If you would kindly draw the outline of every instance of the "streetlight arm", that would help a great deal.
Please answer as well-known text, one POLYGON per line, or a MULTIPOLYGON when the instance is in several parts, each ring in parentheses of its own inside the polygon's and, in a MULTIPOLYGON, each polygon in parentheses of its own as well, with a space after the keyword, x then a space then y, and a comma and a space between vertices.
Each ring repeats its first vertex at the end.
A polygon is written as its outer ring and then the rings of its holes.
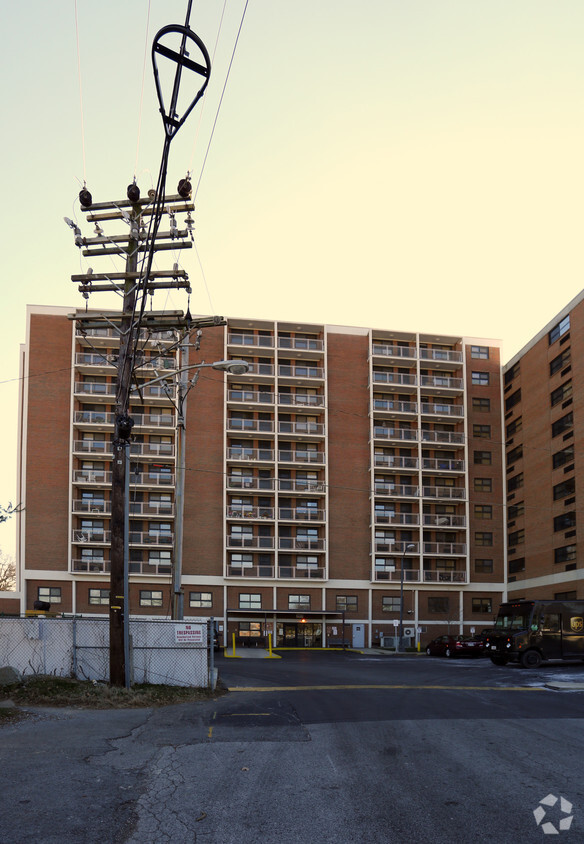
MULTIPOLYGON (((212 363, 206 363, 194 364, 180 369, 173 372, 171 378, 193 369, 210 368, 235 374, 243 374, 249 370, 249 365, 246 361, 238 359, 219 361, 212 363)), ((164 380, 169 380, 169 373, 155 378, 138 386, 131 388, 130 392, 134 392, 164 380)))

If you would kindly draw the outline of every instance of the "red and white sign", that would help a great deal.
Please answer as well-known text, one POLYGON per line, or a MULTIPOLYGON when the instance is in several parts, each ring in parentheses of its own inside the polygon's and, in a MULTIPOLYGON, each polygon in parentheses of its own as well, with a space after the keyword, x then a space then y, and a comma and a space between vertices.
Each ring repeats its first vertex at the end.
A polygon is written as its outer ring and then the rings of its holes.
POLYGON ((182 644, 188 643, 191 644, 203 644, 204 640, 203 633, 203 625, 199 624, 179 624, 175 626, 175 642, 182 644))

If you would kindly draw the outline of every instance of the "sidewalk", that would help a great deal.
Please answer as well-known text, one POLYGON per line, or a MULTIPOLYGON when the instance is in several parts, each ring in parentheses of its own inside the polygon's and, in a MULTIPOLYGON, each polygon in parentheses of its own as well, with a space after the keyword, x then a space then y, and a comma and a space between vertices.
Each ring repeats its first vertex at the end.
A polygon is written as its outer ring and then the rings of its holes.
MULTIPOLYGON (((249 659, 282 658, 274 651, 279 650, 317 650, 325 652, 339 652, 343 650, 341 647, 321 648, 277 648, 272 650, 271 657, 268 650, 263 648, 249 647, 236 647, 234 654, 233 647, 223 648, 223 653, 226 658, 244 658, 249 659)), ((397 653, 393 651, 379 648, 353 648, 347 647, 346 652, 385 657, 402 657, 411 656, 416 657, 425 655, 425 651, 417 652, 401 652, 397 653)))

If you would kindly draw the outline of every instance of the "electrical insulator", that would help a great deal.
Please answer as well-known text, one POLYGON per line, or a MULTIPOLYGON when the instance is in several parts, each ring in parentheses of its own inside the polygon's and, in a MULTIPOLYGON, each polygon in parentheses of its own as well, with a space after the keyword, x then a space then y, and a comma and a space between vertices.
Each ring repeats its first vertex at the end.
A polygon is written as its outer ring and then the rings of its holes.
POLYGON ((190 198, 192 191, 192 185, 188 177, 179 181, 177 190, 179 195, 183 198, 186 199, 190 198))
POLYGON ((79 198, 81 206, 86 209, 90 208, 92 204, 92 196, 90 192, 84 187, 79 193, 79 198))
POLYGON ((128 185, 127 190, 127 196, 130 201, 134 203, 140 199, 140 191, 134 180, 132 184, 128 185))

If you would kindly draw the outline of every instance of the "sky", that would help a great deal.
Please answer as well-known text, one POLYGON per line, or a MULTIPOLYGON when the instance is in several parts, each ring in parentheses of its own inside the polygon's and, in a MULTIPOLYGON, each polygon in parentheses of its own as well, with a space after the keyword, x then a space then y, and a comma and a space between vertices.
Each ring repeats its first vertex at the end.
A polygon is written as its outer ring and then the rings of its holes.
MULTIPOLYGON (((195 249, 179 257, 192 282, 191 312, 420 331, 502 340, 504 361, 509 360, 582 289, 582 242, 584 182, 584 4, 579 0, 488 0, 193 0, 190 24, 212 55, 211 77, 205 94, 171 144, 168 183, 171 190, 189 170, 196 188, 195 249)), ((15 502, 19 346, 25 340, 27 304, 80 307, 85 304, 69 276, 87 270, 63 217, 73 218, 90 237, 76 194, 85 180, 96 202, 122 199, 134 175, 144 195, 156 182, 164 138, 149 54, 159 28, 185 22, 187 0, 59 0, 9 4, 5 1, 0 72, 4 128, 0 141, 3 182, 0 228, 1 327, 4 346, 0 428, 7 450, 0 481, 0 504, 15 502)), ((155 308, 186 308, 185 294, 158 294, 155 308)), ((14 554, 14 523, 0 527, 0 549, 14 554)), ((94 293, 90 307, 115 308, 118 302, 94 293)))

